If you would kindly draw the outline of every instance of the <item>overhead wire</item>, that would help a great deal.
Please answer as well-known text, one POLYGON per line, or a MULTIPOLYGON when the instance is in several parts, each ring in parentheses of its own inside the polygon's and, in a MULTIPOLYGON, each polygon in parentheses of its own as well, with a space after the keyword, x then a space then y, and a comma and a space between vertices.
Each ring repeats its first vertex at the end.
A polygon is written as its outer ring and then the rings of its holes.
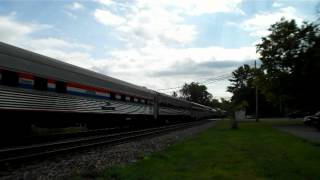
MULTIPOLYGON (((199 84, 204 85, 206 85, 211 84, 216 82, 225 80, 231 77, 232 76, 231 73, 225 73, 221 74, 215 77, 211 78, 209 78, 201 82, 199 82, 199 84)), ((161 89, 156 90, 159 91, 163 91, 168 92, 173 91, 177 89, 180 89, 184 86, 178 86, 176 87, 167 88, 161 89)))

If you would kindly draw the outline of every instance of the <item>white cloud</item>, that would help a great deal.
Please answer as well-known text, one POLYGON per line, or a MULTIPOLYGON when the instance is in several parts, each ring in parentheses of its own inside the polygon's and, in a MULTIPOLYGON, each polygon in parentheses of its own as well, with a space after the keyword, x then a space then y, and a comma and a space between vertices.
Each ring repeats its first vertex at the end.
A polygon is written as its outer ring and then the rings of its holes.
POLYGON ((12 21, 12 17, 4 16, 0 16, 0 39, 4 41, 11 42, 17 40, 22 37, 26 35, 31 33, 33 30, 34 29, 30 26, 20 23, 18 23, 14 21, 12 21))
MULTIPOLYGON (((213 77, 217 74, 232 71, 232 63, 245 61, 256 57, 254 47, 246 47, 231 49, 213 46, 201 48, 190 48, 191 43, 196 39, 199 32, 196 26, 187 22, 186 17, 191 16, 199 16, 204 14, 222 12, 233 12, 237 11, 240 0, 236 0, 228 2, 210 1, 184 1, 180 3, 162 0, 156 1, 148 1, 138 0, 132 5, 125 4, 130 2, 119 4, 113 1, 105 1, 99 3, 104 3, 103 7, 96 9, 93 13, 96 20, 100 23, 104 24, 112 33, 126 44, 125 48, 116 50, 110 51, 110 57, 106 58, 96 59, 91 54, 93 47, 77 42, 54 37, 38 38, 34 38, 31 34, 38 30, 36 27, 44 26, 40 24, 33 26, 18 21, 13 18, 8 20, 13 25, 8 25, 10 31, 21 31, 19 38, 15 38, 12 44, 51 57, 55 58, 114 77, 139 85, 154 89, 159 89, 178 86, 186 82, 205 80, 203 79, 213 77), (169 70, 180 71, 182 76, 162 76, 161 74, 169 70), (216 68, 211 62, 226 61, 230 62, 227 68, 221 66, 216 68), (199 75, 202 71, 200 64, 211 63, 212 66, 204 68, 208 73, 199 75), (189 68, 193 67, 198 67, 197 72, 189 68)), ((225 87, 214 87, 215 91, 219 96, 225 92, 225 87)), ((4 27, 1 22, 0 27, 4 27)))
POLYGON ((111 0, 95 0, 95 1, 104 5, 112 5, 114 2, 111 0))
MULTIPOLYGON (((214 77, 218 74, 225 73, 233 71, 240 64, 244 63, 248 60, 256 59, 255 47, 246 47, 230 49, 219 47, 195 48, 174 48, 149 46, 139 49, 131 49, 113 51, 111 60, 100 60, 99 67, 93 68, 102 73, 110 75, 127 81, 154 89, 160 89, 182 85, 186 82, 199 81, 214 77)), ((225 92, 225 86, 222 87, 212 86, 213 89, 220 92, 219 96, 225 92)))
POLYGON ((217 61, 244 61, 250 59, 255 59, 257 58, 255 50, 255 47, 247 47, 237 48, 231 49, 219 47, 195 48, 187 48, 181 49, 162 47, 163 48, 158 48, 151 46, 137 50, 131 49, 114 51, 111 55, 115 58, 113 63, 115 68, 112 69, 115 71, 120 71, 135 70, 139 71, 139 67, 142 65, 152 72, 153 71, 158 71, 165 70, 170 67, 183 62, 189 61, 193 63, 203 63, 217 61), (124 70, 121 66, 126 64, 126 68, 124 70), (120 67, 119 69, 116 67, 120 67))
POLYGON ((184 44, 192 42, 194 40, 197 33, 195 26, 184 23, 182 18, 176 14, 172 14, 166 10, 155 8, 157 9, 148 10, 132 15, 128 18, 128 22, 117 28, 119 36, 131 44, 136 47, 143 47, 149 44, 162 44, 166 45, 175 44, 184 44))
POLYGON ((120 16, 118 16, 106 10, 98 9, 96 9, 94 13, 94 18, 95 16, 96 20, 105 25, 109 26, 113 26, 123 24, 126 20, 120 16))
POLYGON ((80 3, 76 2, 72 3, 71 5, 67 6, 68 9, 73 10, 82 10, 86 8, 80 3))
POLYGON ((91 68, 92 64, 96 61, 90 56, 90 52, 93 48, 92 46, 84 44, 77 42, 72 42, 61 39, 51 37, 45 38, 36 38, 32 36, 33 33, 50 28, 53 28, 53 26, 45 24, 33 23, 28 23, 20 22, 15 19, 15 13, 13 13, 9 16, 0 16, 0 41, 14 45, 35 52, 51 57, 55 58, 74 64, 87 68, 91 68))
POLYGON ((200 0, 196 1, 190 0, 179 1, 165 0, 149 1, 151 0, 140 0, 124 2, 104 1, 97 0, 97 2, 107 5, 113 4, 111 5, 113 6, 107 9, 112 9, 112 11, 104 9, 95 9, 94 16, 97 21, 107 26, 114 26, 117 37, 121 40, 127 42, 127 45, 131 47, 143 47, 152 44, 158 44, 166 46, 175 45, 183 46, 192 42, 195 40, 198 33, 195 25, 186 22, 186 16, 197 16, 207 14, 222 12, 243 13, 238 7, 242 0, 219 1, 221 0, 200 0))
POLYGON ((184 45, 184 44, 192 42, 195 38, 197 31, 194 25, 186 24, 183 17, 177 13, 161 7, 143 3, 140 0, 136 6, 127 7, 126 11, 127 13, 121 15, 121 16, 106 10, 96 9, 94 15, 97 21, 105 25, 110 26, 115 26, 114 32, 120 40, 127 42, 127 45, 131 47, 142 47, 146 46, 150 44, 168 45, 173 44, 179 44, 184 45))
POLYGON ((299 16, 295 8, 294 8, 290 6, 282 8, 275 12, 264 12, 257 14, 253 17, 245 21, 241 24, 241 28, 242 28, 247 31, 250 32, 250 35, 255 36, 264 36, 268 34, 269 33, 268 28, 273 24, 278 21, 283 17, 287 19, 294 19, 298 22, 296 23, 301 23, 303 20, 303 18, 299 16))
POLYGON ((272 6, 277 8, 278 7, 282 7, 284 5, 276 1, 274 2, 273 2, 272 6))
POLYGON ((0 39, 5 42, 14 42, 18 41, 31 34, 34 32, 39 31, 46 29, 52 28, 52 26, 46 24, 28 23, 23 23, 15 21, 15 13, 10 14, 12 15, 6 16, 0 16, 0 39))
MULTIPOLYGON (((107 26, 117 38, 126 44, 126 48, 115 50, 110 52, 111 58, 107 60, 100 60, 98 66, 91 67, 92 69, 133 83, 149 87, 155 89, 159 89, 182 84, 186 82, 196 81, 200 78, 205 78, 203 73, 201 76, 195 71, 183 68, 188 64, 197 66, 198 64, 216 61, 242 62, 249 59, 256 58, 255 47, 246 47, 235 49, 228 49, 220 47, 192 48, 185 48, 189 45, 197 38, 198 30, 195 25, 188 23, 186 18, 189 16, 200 16, 204 14, 209 14, 223 12, 228 12, 244 14, 238 7, 242 0, 222 1, 206 1, 202 0, 196 1, 187 0, 183 1, 159 0, 155 1, 142 0, 124 2, 114 1, 106 3, 103 9, 96 9, 94 15, 97 21, 107 26), (172 78, 160 75, 160 74, 174 67, 178 68, 175 70, 181 72, 182 76, 172 78), (159 76, 154 75, 159 74, 159 76)), ((225 72, 225 68, 212 67, 212 71, 206 75, 211 76, 220 71, 225 72)), ((226 90, 222 88, 221 92, 226 90)), ((227 70, 231 71, 232 68, 227 70)))
POLYGON ((66 11, 63 12, 69 17, 73 19, 77 19, 77 16, 70 12, 66 11))
POLYGON ((64 40, 56 38, 48 37, 50 38, 32 39, 31 38, 31 42, 27 43, 31 45, 28 46, 33 49, 52 49, 71 50, 78 50, 80 49, 85 51, 89 51, 93 49, 94 48, 88 45, 82 44, 81 44, 77 42, 68 42, 64 40))
POLYGON ((151 8, 155 7, 168 8, 176 8, 179 12, 188 14, 189 15, 199 15, 215 13, 224 12, 234 12, 238 13, 242 11, 238 8, 238 7, 242 0, 230 0, 226 1, 216 0, 196 0, 198 1, 190 0, 180 0, 176 1, 170 0, 159 0, 155 1, 145 0, 138 0, 137 3, 139 8, 151 8))

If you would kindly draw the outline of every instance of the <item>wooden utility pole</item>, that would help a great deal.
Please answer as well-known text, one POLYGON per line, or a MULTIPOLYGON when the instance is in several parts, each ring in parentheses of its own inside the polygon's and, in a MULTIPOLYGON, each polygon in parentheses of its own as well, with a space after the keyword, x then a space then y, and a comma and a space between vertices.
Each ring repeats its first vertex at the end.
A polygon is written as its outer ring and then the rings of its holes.
MULTIPOLYGON (((259 122, 258 106, 258 89, 257 84, 256 82, 255 93, 255 100, 256 110, 255 108, 256 112, 255 114, 256 116, 256 122, 259 122)), ((255 66, 255 78, 257 81, 257 76, 256 65, 256 59, 254 64, 255 66)))

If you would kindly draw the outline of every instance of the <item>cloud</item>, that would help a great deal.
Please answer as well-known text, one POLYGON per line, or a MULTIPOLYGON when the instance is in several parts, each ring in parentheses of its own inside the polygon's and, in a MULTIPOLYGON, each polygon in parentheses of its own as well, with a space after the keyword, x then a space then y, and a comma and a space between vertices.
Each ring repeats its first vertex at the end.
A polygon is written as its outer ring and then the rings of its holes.
POLYGON ((221 12, 244 13, 238 7, 242 0, 219 1, 217 0, 200 0, 196 1, 188 0, 184 1, 160 0, 156 1, 142 0, 118 2, 112 1, 101 1, 97 0, 97 2, 107 6, 109 10, 99 8, 94 11, 94 16, 97 21, 107 26, 113 26, 115 33, 119 40, 126 42, 128 46, 135 47, 143 47, 151 44, 155 44, 167 46, 183 46, 192 42, 196 39, 198 32, 196 26, 187 22, 186 17, 191 16, 199 16, 204 14, 221 13, 221 12), (112 8, 108 6, 112 3, 112 8))
POLYGON ((225 61, 221 60, 217 61, 212 61, 201 63, 196 63, 191 60, 187 61, 185 61, 170 67, 170 68, 155 72, 151 73, 150 75, 154 77, 167 77, 192 76, 197 77, 210 76, 214 75, 218 73, 231 73, 236 68, 244 64, 252 64, 254 60, 234 61, 225 61))
MULTIPOLYGON (((124 48, 109 51, 108 57, 98 59, 92 56, 93 46, 83 44, 75 40, 68 40, 51 36, 38 38, 31 35, 40 30, 43 24, 33 24, 20 22, 13 17, 7 21, 12 24, 8 25, 10 31, 21 31, 18 39, 12 35, 14 45, 51 57, 101 73, 139 85, 154 89, 166 88, 181 85, 186 82, 198 81, 215 76, 220 73, 231 72, 234 67, 250 59, 256 58, 254 47, 228 48, 213 46, 198 48, 192 47, 192 42, 196 40, 199 32, 196 26, 187 21, 187 16, 200 16, 204 14, 226 12, 230 12, 234 13, 241 1, 232 1, 232 3, 213 1, 217 4, 207 1, 183 1, 183 3, 179 3, 161 0, 157 1, 145 1, 139 0, 126 2, 118 1, 117 2, 111 1, 99 2, 104 4, 100 7, 94 10, 92 14, 96 21, 106 26, 107 30, 112 32, 115 37, 125 44, 124 48), (224 7, 218 10, 214 6, 224 7)), ((217 94, 225 92, 225 86, 214 88, 217 94)), ((1 22, 0 27, 4 27, 1 22)))
POLYGON ((105 5, 109 6, 107 5, 112 5, 114 2, 111 0, 93 0, 101 4, 105 5))
POLYGON ((114 51, 112 54, 112 58, 107 61, 100 61, 99 67, 95 69, 102 73, 110 75, 127 81, 154 89, 160 89, 180 85, 186 82, 198 81, 207 78, 213 77, 219 73, 224 73, 233 71, 236 67, 257 58, 254 47, 230 48, 215 47, 199 48, 184 48, 152 47, 146 47, 137 50, 133 49, 127 49, 114 51))
POLYGON ((277 7, 275 8, 279 7, 282 7, 284 5, 276 1, 274 3, 273 1, 272 7, 277 7))
POLYGON ((68 10, 63 10, 64 13, 69 17, 75 20, 76 18, 77 20, 77 16, 73 13, 76 11, 84 10, 85 8, 82 4, 78 2, 74 2, 74 3, 67 5, 66 8, 68 10))
POLYGON ((196 28, 194 25, 186 24, 183 18, 177 14, 173 14, 167 10, 157 8, 153 9, 145 10, 136 14, 128 15, 127 22, 116 28, 115 31, 122 40, 128 42, 128 46, 135 47, 143 47, 147 46, 151 44, 166 45, 183 45, 192 42, 197 34, 196 28))
POLYGON ((273 24, 280 20, 283 16, 287 19, 295 19, 298 23, 302 23, 303 19, 303 18, 299 16, 295 8, 290 6, 286 7, 284 7, 274 12, 264 12, 257 14, 253 17, 243 22, 240 27, 245 30, 249 32, 251 36, 265 36, 269 33, 268 28, 273 24))
POLYGON ((78 50, 80 49, 86 51, 90 51, 94 48, 93 47, 88 45, 77 43, 79 42, 68 42, 64 40, 56 38, 50 37, 49 38, 33 39, 31 39, 31 43, 28 44, 30 44, 29 47, 33 49, 58 49, 67 51, 67 50, 71 51, 74 50, 78 50))
POLYGON ((76 2, 72 3, 72 4, 67 6, 67 8, 74 11, 78 10, 82 10, 86 8, 80 3, 76 2))
POLYGON ((241 4, 242 0, 230 0, 226 1, 216 0, 196 0, 198 1, 190 0, 176 0, 178 1, 170 0, 160 0, 154 1, 146 0, 124 1, 102 0, 94 0, 102 5, 109 6, 120 6, 124 7, 125 5, 128 9, 129 6, 136 10, 140 11, 144 9, 154 9, 155 7, 163 9, 174 9, 176 12, 193 16, 199 16, 204 14, 223 13, 236 13, 245 14, 238 6, 241 4))
POLYGON ((125 19, 110 12, 109 11, 100 9, 96 9, 94 13, 94 16, 97 21, 105 25, 109 26, 113 26, 122 24, 126 21, 125 19))
POLYGON ((31 34, 37 31, 39 31, 52 28, 52 26, 47 24, 28 23, 24 23, 16 21, 15 20, 15 13, 10 14, 12 15, 6 16, 0 16, 0 39, 5 42, 14 42, 18 41, 31 34))
MULTIPOLYGON (((124 2, 120 1, 105 4, 100 8, 96 9, 94 16, 97 21, 107 26, 108 30, 112 32, 119 40, 126 44, 125 48, 114 50, 110 52, 110 58, 107 60, 101 60, 99 65, 91 68, 95 70, 127 81, 154 89, 159 89, 179 85, 186 82, 197 81, 202 78, 206 78, 220 72, 231 72, 234 67, 250 59, 256 58, 255 47, 244 47, 231 49, 213 46, 200 48, 188 47, 196 40, 199 33, 197 27, 189 22, 187 18, 191 16, 200 16, 205 14, 222 13, 231 13, 244 14, 239 8, 240 0, 224 1, 193 1, 189 0, 185 1, 157 0, 159 1, 137 0, 124 2), (98 18, 96 13, 99 9, 100 12, 106 11, 109 17, 115 17, 122 20, 110 24, 110 18, 101 16, 98 18), (222 63, 222 61, 228 61, 228 63, 222 63), (207 67, 204 65, 211 65, 207 67)), ((220 92, 225 91, 224 87, 220 87, 220 92)))
POLYGON ((69 17, 73 19, 77 19, 77 16, 70 12, 66 11, 63 12, 69 17))
POLYGON ((8 42, 14 41, 26 35, 31 33, 33 30, 34 29, 30 26, 20 23, 18 23, 14 21, 12 21, 12 17, 7 16, 1 17, 0 15, 0 39, 4 41, 10 41, 8 42))
POLYGON ((138 0, 137 3, 138 7, 142 9, 143 8, 152 8, 156 7, 167 8, 174 8, 181 13, 184 13, 193 16, 197 16, 205 14, 219 13, 224 12, 224 13, 231 12, 235 12, 237 13, 242 12, 238 7, 242 0, 230 0, 226 1, 216 0, 196 0, 198 1, 190 0, 181 1, 163 0, 154 1, 144 0, 138 0))
POLYGON ((7 16, 0 16, 0 41, 14 45, 35 52, 54 58, 55 58, 77 65, 87 68, 91 68, 92 64, 96 61, 91 57, 90 52, 94 48, 91 46, 86 44, 82 44, 76 41, 72 42, 57 38, 52 37, 42 38, 37 38, 31 35, 37 32, 46 30, 54 28, 53 26, 46 24, 19 22, 15 17, 15 13, 11 13, 11 15, 7 16))

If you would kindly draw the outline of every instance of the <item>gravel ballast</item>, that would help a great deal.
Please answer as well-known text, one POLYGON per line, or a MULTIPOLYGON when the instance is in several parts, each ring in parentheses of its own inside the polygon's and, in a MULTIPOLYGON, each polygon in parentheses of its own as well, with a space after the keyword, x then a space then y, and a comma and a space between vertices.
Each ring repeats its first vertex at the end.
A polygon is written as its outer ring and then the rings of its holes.
POLYGON ((163 150, 175 143, 199 133, 211 127, 215 124, 215 121, 211 121, 207 123, 193 127, 161 135, 155 137, 138 140, 131 142, 110 147, 101 147, 82 152, 60 156, 48 160, 31 163, 23 165, 17 169, 12 170, 9 172, 1 172, 0 179, 69 179, 68 177, 76 175, 80 175, 85 177, 89 177, 97 174, 101 171, 114 165, 133 163, 154 152, 158 152, 163 150))

